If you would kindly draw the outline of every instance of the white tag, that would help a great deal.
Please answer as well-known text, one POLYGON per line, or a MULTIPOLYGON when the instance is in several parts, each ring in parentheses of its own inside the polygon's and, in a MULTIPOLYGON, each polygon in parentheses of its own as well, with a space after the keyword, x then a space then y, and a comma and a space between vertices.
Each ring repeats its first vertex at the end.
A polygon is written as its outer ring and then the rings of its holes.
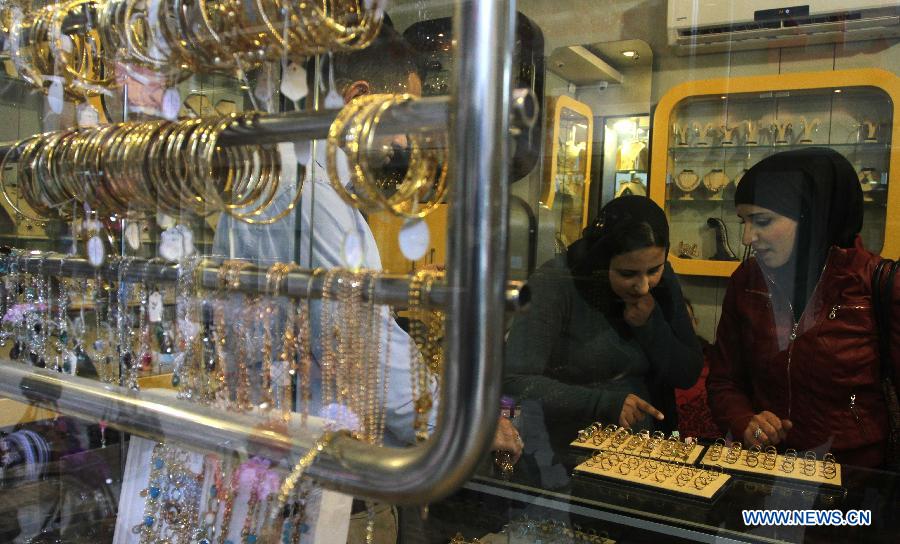
POLYGON ((430 244, 430 231, 427 223, 421 219, 410 219, 405 222, 398 235, 398 241, 401 251, 406 258, 413 261, 418 260, 425 256, 430 244))
POLYGON ((89 102, 85 102, 76 106, 76 115, 78 126, 83 127, 92 127, 99 124, 99 113, 89 102))
POLYGON ((139 250, 141 240, 140 231, 140 227, 138 223, 133 221, 128 221, 124 234, 126 242, 132 250, 139 250))
POLYGON ((157 323, 162 322, 163 306, 162 296, 159 292, 155 291, 148 296, 148 318, 150 322, 157 323))
POLYGON ((48 105, 51 111, 56 114, 61 114, 64 106, 64 91, 61 79, 56 76, 51 76, 53 80, 48 90, 47 99, 48 105))
POLYGON ((361 267, 364 257, 364 253, 361 241, 359 236, 355 230, 352 230, 344 236, 342 247, 342 255, 345 267, 351 269, 357 269, 361 267))
POLYGON ((159 256, 170 262, 179 262, 184 256, 183 254, 184 250, 181 232, 172 226, 163 231, 160 236, 160 242, 158 250, 159 256))
POLYGON ((307 77, 305 68, 299 63, 290 62, 284 67, 282 76, 281 89, 282 94, 290 100, 296 102, 308 95, 307 77))
POLYGON ((176 120, 181 109, 182 101, 181 95, 179 89, 175 87, 169 87, 163 94, 161 108, 162 116, 169 121, 176 120))
POLYGON ((87 241, 87 249, 88 259, 91 265, 95 267, 99 267, 104 263, 105 257, 105 250, 100 236, 94 235, 87 241))

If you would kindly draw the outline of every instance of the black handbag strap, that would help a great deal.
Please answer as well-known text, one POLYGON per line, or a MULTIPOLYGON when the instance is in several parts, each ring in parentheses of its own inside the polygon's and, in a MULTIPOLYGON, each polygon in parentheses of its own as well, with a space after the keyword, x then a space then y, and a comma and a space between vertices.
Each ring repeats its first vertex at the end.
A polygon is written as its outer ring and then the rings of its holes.
POLYGON ((896 378, 890 356, 891 340, 891 330, 890 321, 892 309, 895 277, 900 269, 900 261, 895 261, 888 259, 883 259, 877 264, 873 273, 872 284, 872 300, 876 321, 882 376, 892 378, 896 383, 896 378))

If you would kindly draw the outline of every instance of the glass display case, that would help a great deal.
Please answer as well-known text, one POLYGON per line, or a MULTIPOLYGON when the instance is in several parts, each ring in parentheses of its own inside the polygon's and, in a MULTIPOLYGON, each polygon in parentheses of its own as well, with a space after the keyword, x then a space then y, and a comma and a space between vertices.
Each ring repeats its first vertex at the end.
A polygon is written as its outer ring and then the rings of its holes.
POLYGON ((559 96, 550 100, 548 110, 547 150, 549 154, 541 203, 545 208, 558 209, 560 214, 558 238, 567 245, 578 239, 582 229, 587 225, 591 185, 590 179, 593 135, 593 114, 590 107, 567 96, 559 96))
POLYGON ((636 116, 610 117, 604 118, 602 184, 605 193, 611 193, 611 196, 604 195, 604 203, 613 198, 626 195, 648 196, 648 190, 650 117, 646 115, 636 116), (605 189, 611 188, 610 192, 605 189))
POLYGON ((897 116, 898 83, 895 75, 877 70, 857 70, 744 78, 686 83, 672 89, 661 101, 654 120, 654 148, 660 150, 654 154, 651 195, 667 212, 671 227, 674 268, 681 274, 729 276, 743 257, 740 225, 733 206, 734 191, 745 171, 763 158, 781 151, 809 146, 827 146, 848 158, 857 171, 864 196, 865 210, 862 237, 867 249, 894 257, 900 250, 896 238, 885 235, 896 227, 897 190, 890 191, 890 173, 897 167, 898 155, 892 139, 897 116))

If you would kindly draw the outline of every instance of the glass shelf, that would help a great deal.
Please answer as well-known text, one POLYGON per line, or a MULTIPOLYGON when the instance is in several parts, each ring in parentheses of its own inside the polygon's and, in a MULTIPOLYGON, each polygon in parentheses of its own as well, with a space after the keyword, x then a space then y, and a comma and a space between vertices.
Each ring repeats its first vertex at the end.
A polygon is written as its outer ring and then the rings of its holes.
POLYGON ((670 148, 669 153, 673 155, 684 153, 690 153, 720 151, 749 152, 754 151, 768 153, 815 147, 826 147, 841 151, 868 151, 884 153, 890 151, 892 145, 880 142, 861 142, 859 143, 836 144, 822 143, 780 145, 762 144, 758 145, 708 146, 701 145, 683 146, 677 145, 670 148))

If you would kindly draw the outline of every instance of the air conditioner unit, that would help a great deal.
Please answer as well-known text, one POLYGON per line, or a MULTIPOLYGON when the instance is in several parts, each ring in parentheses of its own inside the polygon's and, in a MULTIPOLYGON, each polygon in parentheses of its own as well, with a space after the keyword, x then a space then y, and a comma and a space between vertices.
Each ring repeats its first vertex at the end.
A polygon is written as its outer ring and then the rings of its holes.
POLYGON ((900 36, 900 3, 896 0, 813 0, 801 5, 792 4, 790 0, 668 0, 668 27, 669 43, 680 53, 710 53, 727 51, 802 46, 816 44, 894 38, 900 36))

